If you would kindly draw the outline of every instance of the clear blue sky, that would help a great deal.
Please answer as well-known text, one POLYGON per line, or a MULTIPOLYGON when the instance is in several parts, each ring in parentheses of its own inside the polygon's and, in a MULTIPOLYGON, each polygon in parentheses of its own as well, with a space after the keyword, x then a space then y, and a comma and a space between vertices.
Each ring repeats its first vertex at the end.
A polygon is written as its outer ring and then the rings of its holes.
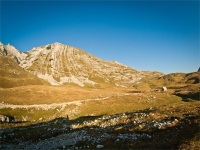
POLYGON ((61 1, 47 1, 43 0, 39 1, 9 1, 1 0, 0 33, 0 41, 6 44, 10 43, 21 51, 28 51, 35 47, 58 42, 80 48, 93 55, 107 61, 114 60, 139 70, 159 71, 164 73, 181 72, 190 72, 197 71, 200 65, 200 56, 199 13, 199 0, 193 1, 188 0, 180 1, 130 1, 100 1, 96 2, 88 1, 69 1, 65 0, 61 1))

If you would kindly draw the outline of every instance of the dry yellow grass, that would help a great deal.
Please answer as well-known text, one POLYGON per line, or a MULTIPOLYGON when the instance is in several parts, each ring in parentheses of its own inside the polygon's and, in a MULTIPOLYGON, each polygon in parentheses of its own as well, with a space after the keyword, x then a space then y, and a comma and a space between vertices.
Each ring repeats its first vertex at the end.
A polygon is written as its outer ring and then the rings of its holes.
POLYGON ((142 89, 147 88, 145 89, 156 88, 160 88, 164 86, 166 86, 170 88, 172 87, 177 88, 188 85, 189 84, 196 84, 200 83, 200 73, 198 72, 195 72, 186 74, 182 73, 173 73, 165 75, 161 77, 147 77, 142 79, 139 84, 134 85, 134 87, 138 89, 142 89))
POLYGON ((151 93, 142 93, 139 95, 125 95, 127 94, 122 95, 118 94, 114 95, 108 99, 100 101, 98 101, 84 102, 80 107, 80 113, 77 114, 77 116, 71 116, 74 118, 82 116, 93 115, 95 116, 105 114, 109 115, 110 114, 115 114, 119 113, 136 111, 146 109, 152 107, 159 107, 170 104, 176 103, 180 103, 182 100, 182 99, 176 96, 171 95, 166 93, 153 93, 149 92, 151 93))
MULTIPOLYGON (((81 116, 92 115, 112 114, 140 110, 152 107, 158 107, 169 104, 174 103, 178 103, 183 100, 179 97, 175 96, 168 93, 148 92, 144 93, 132 93, 134 89, 114 88, 95 89, 89 88, 85 88, 70 86, 61 86, 57 87, 49 86, 31 85, 33 86, 23 86, 12 88, 0 88, 0 103, 6 104, 23 105, 29 105, 40 104, 38 105, 47 104, 57 104, 61 103, 65 106, 58 106, 58 111, 51 111, 56 108, 47 109, 50 113, 48 114, 55 114, 50 116, 46 113, 40 110, 34 109, 34 112, 37 113, 37 117, 33 116, 34 115, 27 113, 33 108, 27 108, 22 114, 20 112, 20 108, 15 114, 15 111, 8 108, 0 111, 1 114, 14 116, 18 116, 19 119, 22 116, 29 116, 29 120, 37 120, 41 116, 47 120, 53 119, 57 117, 64 117, 68 115, 72 118, 76 118, 81 116), (81 104, 80 106, 75 103, 65 105, 66 103, 71 102, 76 102, 81 100, 81 104), (106 98, 105 100, 94 100, 97 99, 101 99, 106 98), (86 100, 90 99, 90 101, 86 100)), ((138 90, 133 92, 139 92, 138 90)))
POLYGON ((49 104, 54 103, 67 102, 79 100, 90 99, 96 98, 109 96, 112 92, 116 91, 124 91, 124 89, 117 88, 111 89, 105 88, 107 89, 101 89, 85 88, 70 86, 57 86, 59 87, 53 86, 47 86, 33 85, 31 86, 23 86, 11 88, 0 88, 0 102, 3 101, 6 103, 15 104, 29 104, 27 105, 36 104, 49 104))

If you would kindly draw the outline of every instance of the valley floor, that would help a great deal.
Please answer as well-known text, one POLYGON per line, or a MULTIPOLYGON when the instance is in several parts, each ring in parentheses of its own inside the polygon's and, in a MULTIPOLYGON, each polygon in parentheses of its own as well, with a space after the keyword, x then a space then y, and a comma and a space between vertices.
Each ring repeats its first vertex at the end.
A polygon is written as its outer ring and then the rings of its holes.
MULTIPOLYGON (((14 116, 16 122, 5 123, 1 123, 0 136, 1 145, 0 149, 87 149, 170 149, 200 149, 200 101, 196 100, 188 99, 187 100, 167 92, 145 92, 119 89, 111 91, 99 89, 97 90, 79 90, 80 94, 75 95, 74 98, 64 100, 70 93, 63 93, 59 95, 59 91, 64 91, 64 89, 58 89, 54 91, 55 96, 50 97, 63 99, 62 100, 56 99, 56 103, 35 103, 43 95, 32 87, 24 92, 25 97, 29 94, 37 93, 32 102, 28 102, 24 104, 22 100, 13 101, 14 95, 22 96, 19 89, 23 87, 13 89, 1 90, 1 94, 7 99, 0 103, 0 111, 2 115, 14 116), (83 99, 78 99, 80 95, 83 99), (13 94, 6 95, 10 92, 13 94)), ((53 90, 45 88, 46 92, 53 90)))

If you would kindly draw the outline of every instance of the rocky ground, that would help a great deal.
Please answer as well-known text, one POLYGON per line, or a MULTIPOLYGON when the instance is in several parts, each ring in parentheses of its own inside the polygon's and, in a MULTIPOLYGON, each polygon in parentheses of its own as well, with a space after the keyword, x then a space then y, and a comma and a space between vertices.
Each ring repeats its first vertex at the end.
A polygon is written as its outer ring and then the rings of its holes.
POLYGON ((199 133, 200 109, 199 101, 192 101, 190 102, 185 102, 168 105, 159 108, 153 107, 144 110, 132 112, 126 112, 118 114, 94 116, 86 116, 71 120, 67 118, 59 118, 46 122, 42 122, 37 124, 26 126, 6 128, 0 130, 1 140, 1 149, 101 149, 136 149, 140 148, 145 149, 185 149, 200 149, 199 133))

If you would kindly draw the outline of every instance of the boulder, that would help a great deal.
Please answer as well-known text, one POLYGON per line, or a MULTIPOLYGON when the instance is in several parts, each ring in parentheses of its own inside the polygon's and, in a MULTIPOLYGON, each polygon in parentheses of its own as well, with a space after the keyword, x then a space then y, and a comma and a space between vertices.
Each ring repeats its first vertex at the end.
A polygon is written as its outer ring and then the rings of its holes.
POLYGON ((2 115, 0 115, 0 122, 9 122, 7 123, 14 122, 15 121, 14 117, 10 116, 2 115))
POLYGON ((167 88, 166 87, 162 87, 162 91, 167 91, 167 88))
POLYGON ((96 148, 99 149, 104 148, 104 145, 97 145, 96 148))

